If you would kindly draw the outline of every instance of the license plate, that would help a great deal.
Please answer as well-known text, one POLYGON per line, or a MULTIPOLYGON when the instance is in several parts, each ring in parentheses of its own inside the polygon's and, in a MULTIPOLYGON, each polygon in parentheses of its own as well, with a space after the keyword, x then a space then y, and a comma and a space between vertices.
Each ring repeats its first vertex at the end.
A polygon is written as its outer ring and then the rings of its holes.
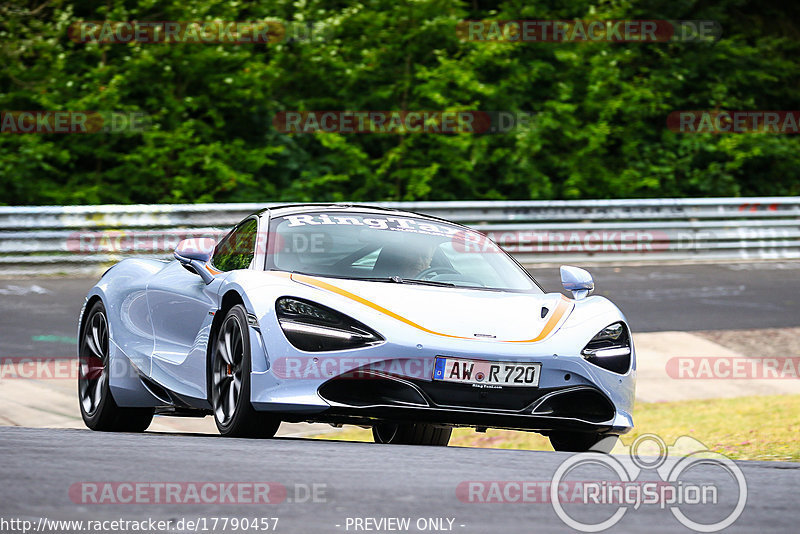
POLYGON ((526 363, 500 362, 473 360, 445 357, 437 357, 433 373, 433 380, 470 384, 480 384, 500 386, 513 386, 538 387, 541 369, 541 363, 526 363))

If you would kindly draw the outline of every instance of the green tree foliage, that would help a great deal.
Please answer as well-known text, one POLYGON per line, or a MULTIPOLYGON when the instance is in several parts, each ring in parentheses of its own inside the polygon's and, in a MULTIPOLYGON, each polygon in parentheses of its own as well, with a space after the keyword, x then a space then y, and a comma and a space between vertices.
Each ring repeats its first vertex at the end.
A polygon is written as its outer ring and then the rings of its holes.
POLYGON ((508 199, 771 195, 800 195, 800 136, 776 134, 679 134, 666 128, 666 116, 674 110, 797 110, 799 69, 798 9, 776 0, 725 0, 713 3, 688 0, 530 1, 375 0, 361 3, 314 0, 233 1, 227 0, 18 0, 0 5, 0 110, 107 110, 146 113, 151 121, 145 131, 110 134, 0 134, 0 204, 45 204, 285 201, 508 199), (621 43, 527 43, 463 41, 456 25, 466 19, 706 19, 719 21, 723 38, 715 42, 621 43), (284 110, 501 110, 536 113, 533 127, 496 135, 280 133, 272 126, 273 116, 284 110), (252 21, 269 19, 288 21, 290 29, 308 25, 314 31, 268 44, 109 44, 73 42, 67 32, 75 21, 252 21))

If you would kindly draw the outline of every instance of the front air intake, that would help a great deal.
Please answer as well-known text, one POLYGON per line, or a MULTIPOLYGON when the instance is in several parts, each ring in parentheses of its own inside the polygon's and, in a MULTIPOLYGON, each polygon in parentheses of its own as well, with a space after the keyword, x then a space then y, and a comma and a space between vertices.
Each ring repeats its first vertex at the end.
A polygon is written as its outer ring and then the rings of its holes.
POLYGON ((328 381, 319 388, 318 393, 324 399, 330 402, 353 407, 382 406, 429 406, 425 399, 415 386, 405 381, 381 375, 361 372, 356 375, 343 375, 328 381))
POLYGON ((597 423, 605 422, 613 419, 615 412, 613 404, 601 393, 593 388, 585 387, 581 387, 555 392, 546 396, 533 409, 533 415, 543 415, 576 419, 597 423))

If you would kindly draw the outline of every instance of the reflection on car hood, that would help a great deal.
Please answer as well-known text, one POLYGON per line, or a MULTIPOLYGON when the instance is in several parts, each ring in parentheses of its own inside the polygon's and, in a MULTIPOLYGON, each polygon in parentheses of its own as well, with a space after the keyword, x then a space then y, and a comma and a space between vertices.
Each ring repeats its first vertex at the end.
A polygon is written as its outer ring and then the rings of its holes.
POLYGON ((520 342, 536 342, 547 338, 559 328, 572 310, 574 303, 557 293, 543 295, 429 286, 315 277, 297 274, 291 274, 292 280, 343 296, 423 331, 448 337, 520 342), (543 317, 543 307, 547 309, 543 317))

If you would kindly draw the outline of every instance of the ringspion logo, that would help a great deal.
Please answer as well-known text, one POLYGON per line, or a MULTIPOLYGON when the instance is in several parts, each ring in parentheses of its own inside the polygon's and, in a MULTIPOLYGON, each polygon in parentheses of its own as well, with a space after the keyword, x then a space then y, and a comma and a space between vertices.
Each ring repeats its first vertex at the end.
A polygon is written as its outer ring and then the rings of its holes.
MULTIPOLYGON (((642 506, 654 505, 668 509, 679 523, 688 528, 700 532, 716 532, 731 526, 743 512, 747 499, 747 484, 743 472, 733 461, 723 455, 709 450, 704 444, 688 436, 680 436, 672 446, 667 446, 663 439, 653 433, 640 436, 627 448, 618 442, 609 454, 590 452, 572 455, 557 468, 550 485, 550 502, 559 518, 568 526, 580 532, 600 532, 616 526, 627 513, 634 513, 642 506), (576 505, 573 497, 563 502, 559 490, 564 482, 571 482, 571 476, 582 480, 582 496, 576 505), (599 468, 609 472, 607 479, 599 479, 588 476, 599 468), (599 505, 592 514, 586 505, 599 505)), ((595 445, 596 450, 602 450, 611 437, 595 445)))

